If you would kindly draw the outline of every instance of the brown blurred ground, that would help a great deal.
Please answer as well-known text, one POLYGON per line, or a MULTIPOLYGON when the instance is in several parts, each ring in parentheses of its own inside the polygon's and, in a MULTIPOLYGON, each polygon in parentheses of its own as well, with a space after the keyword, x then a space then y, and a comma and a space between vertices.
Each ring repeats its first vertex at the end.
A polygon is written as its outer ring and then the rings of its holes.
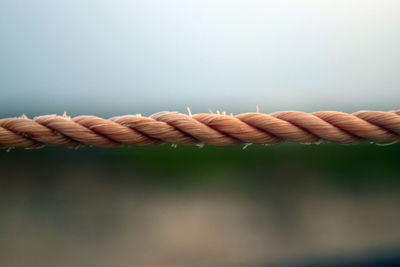
POLYGON ((202 149, 183 147, 130 148, 111 150, 88 148, 73 150, 50 148, 40 150, 0 152, 1 195, 0 216, 0 266, 257 266, 316 258, 345 257, 377 251, 400 248, 400 188, 399 145, 384 147, 365 145, 350 147, 332 145, 306 146, 286 144, 272 147, 254 146, 242 151, 241 147, 225 148, 206 147, 202 149))

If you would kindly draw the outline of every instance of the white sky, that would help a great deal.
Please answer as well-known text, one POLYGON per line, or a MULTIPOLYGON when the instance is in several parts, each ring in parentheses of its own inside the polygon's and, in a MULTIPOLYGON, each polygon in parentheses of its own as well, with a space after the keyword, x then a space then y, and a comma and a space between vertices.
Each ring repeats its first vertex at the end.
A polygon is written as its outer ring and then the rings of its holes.
POLYGON ((238 1, 226 0, 188 1, 148 0, 144 1, 52 0, 21 1, 15 0, 1 0, 0 7, 0 116, 33 115, 68 112, 74 116, 80 113, 110 116, 129 113, 142 113, 147 115, 161 110, 184 111, 188 105, 195 112, 206 112, 210 109, 231 112, 254 111, 257 103, 264 112, 283 110, 296 110, 313 111, 327 109, 354 111, 361 109, 400 109, 400 1, 337 0, 333 1, 238 1))

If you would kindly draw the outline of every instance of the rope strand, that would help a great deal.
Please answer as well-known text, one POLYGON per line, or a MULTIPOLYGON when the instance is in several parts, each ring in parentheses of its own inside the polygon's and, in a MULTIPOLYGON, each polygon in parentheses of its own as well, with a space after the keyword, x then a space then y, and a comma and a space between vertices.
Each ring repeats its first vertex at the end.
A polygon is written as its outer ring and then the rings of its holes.
POLYGON ((333 111, 326 111, 310 113, 291 111, 268 114, 258 113, 245 113, 237 115, 215 114, 191 114, 187 115, 173 112, 164 112, 145 117, 138 115, 128 115, 106 119, 93 116, 80 116, 72 118, 65 116, 48 115, 29 119, 25 117, 0 119, 0 147, 5 148, 17 147, 30 148, 38 148, 48 145, 70 147, 74 148, 86 145, 101 147, 140 146, 148 146, 169 143, 179 145, 200 145, 207 144, 219 146, 224 146, 253 143, 258 144, 275 144, 287 141, 296 142, 304 144, 317 144, 323 142, 331 142, 348 145, 361 143, 366 141, 391 143, 400 141, 400 110, 391 112, 371 111, 361 111, 351 114, 333 111))

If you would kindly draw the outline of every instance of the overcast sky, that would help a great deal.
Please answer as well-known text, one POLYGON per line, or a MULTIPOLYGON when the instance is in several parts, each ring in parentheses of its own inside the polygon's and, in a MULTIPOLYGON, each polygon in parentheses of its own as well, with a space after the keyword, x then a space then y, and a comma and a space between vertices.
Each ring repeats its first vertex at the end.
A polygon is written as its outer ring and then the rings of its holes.
POLYGON ((2 0, 0 4, 0 116, 33 115, 68 112, 72 114, 114 115, 132 113, 150 114, 161 110, 184 111, 188 105, 195 113, 218 109, 230 112, 254 111, 257 103, 264 112, 283 110, 296 110, 313 111, 327 109, 354 111, 361 109, 400 109, 400 1, 337 0, 333 1, 240 1, 224 0, 190 1, 148 0, 144 1, 86 0, 37 0, 33 1, 2 0))

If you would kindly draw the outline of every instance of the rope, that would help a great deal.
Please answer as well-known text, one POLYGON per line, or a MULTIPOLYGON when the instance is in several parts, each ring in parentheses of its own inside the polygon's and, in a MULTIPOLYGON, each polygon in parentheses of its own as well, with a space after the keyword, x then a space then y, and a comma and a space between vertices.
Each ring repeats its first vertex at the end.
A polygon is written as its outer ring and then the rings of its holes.
POLYGON ((0 147, 7 148, 19 147, 28 148, 36 148, 48 145, 70 147, 74 148, 86 145, 101 147, 138 146, 147 146, 168 143, 179 145, 199 145, 208 144, 220 146, 226 146, 238 144, 275 144, 287 141, 309 144, 316 144, 327 141, 346 145, 357 144, 365 141, 394 143, 400 141, 400 110, 391 112, 371 111, 361 111, 351 114, 332 111, 326 111, 310 113, 291 111, 268 114, 258 113, 245 113, 237 115, 215 114, 185 114, 170 112, 157 113, 149 117, 138 115, 129 115, 105 119, 93 116, 80 116, 72 118, 65 116, 48 115, 29 119, 27 117, 0 119, 0 147))

